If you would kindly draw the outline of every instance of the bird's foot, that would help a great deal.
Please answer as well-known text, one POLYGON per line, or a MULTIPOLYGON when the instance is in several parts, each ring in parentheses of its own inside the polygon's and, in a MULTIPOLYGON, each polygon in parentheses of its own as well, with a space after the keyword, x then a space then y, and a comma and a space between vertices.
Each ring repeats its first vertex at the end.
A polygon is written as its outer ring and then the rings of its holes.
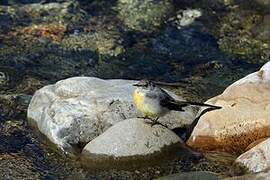
POLYGON ((151 126, 152 127, 157 124, 161 124, 158 122, 159 117, 156 117, 158 118, 152 119, 150 118, 151 121, 149 123, 151 126))
POLYGON ((160 124, 162 124, 156 121, 151 120, 150 122, 146 122, 148 125, 149 123, 152 128, 154 125, 160 124))
POLYGON ((146 121, 144 122, 148 124, 152 127, 155 125, 160 125, 166 128, 167 128, 169 127, 159 122, 155 119, 153 120, 154 119, 150 119, 150 121, 146 121))

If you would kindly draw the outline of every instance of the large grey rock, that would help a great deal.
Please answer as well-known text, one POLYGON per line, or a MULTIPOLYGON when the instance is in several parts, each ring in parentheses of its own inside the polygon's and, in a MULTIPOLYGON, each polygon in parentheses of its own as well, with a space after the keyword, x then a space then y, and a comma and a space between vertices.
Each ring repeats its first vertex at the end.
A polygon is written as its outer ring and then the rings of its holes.
MULTIPOLYGON (((132 85, 135 81, 123 80, 104 80, 92 77, 75 77, 60 81, 53 85, 46 86, 36 92, 31 101, 28 110, 28 118, 37 125, 38 129, 50 139, 54 143, 63 148, 71 148, 70 144, 87 143, 104 132, 107 129, 114 124, 125 119, 137 117, 136 111, 132 101, 132 95, 134 88, 132 85)), ((164 117, 160 118, 160 122, 171 128, 180 127, 191 122, 195 116, 196 110, 191 107, 188 107, 186 112, 173 112, 173 111, 164 117)))
POLYGON ((143 156, 152 154, 156 152, 161 152, 162 148, 167 147, 181 142, 181 140, 175 133, 168 129, 160 125, 151 126, 151 125, 146 123, 144 119, 135 118, 133 119, 129 119, 118 123, 110 128, 100 136, 96 138, 86 145, 84 149, 84 153, 88 153, 96 155, 103 155, 117 157, 127 157, 132 156, 143 155, 143 156))
POLYGON ((259 172, 264 171, 270 169, 270 153, 269 155, 270 147, 270 138, 269 138, 252 148, 248 151, 239 156, 236 160, 236 162, 242 165, 252 172, 259 172))

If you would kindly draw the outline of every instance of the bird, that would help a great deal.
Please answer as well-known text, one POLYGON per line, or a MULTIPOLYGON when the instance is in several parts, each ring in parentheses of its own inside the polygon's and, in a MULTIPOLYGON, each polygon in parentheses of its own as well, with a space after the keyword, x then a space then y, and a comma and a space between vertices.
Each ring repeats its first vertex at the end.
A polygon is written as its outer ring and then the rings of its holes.
POLYGON ((151 124, 152 126, 158 123, 158 119, 163 116, 167 114, 168 112, 172 110, 177 111, 184 111, 184 109, 183 108, 190 105, 201 106, 207 107, 215 109, 220 109, 221 107, 213 105, 203 103, 187 101, 183 101, 177 100, 175 99, 171 96, 164 90, 156 85, 153 81, 144 79, 132 85, 136 87, 136 88, 133 93, 133 101, 137 110, 138 111, 142 114, 142 118, 151 120, 151 124))

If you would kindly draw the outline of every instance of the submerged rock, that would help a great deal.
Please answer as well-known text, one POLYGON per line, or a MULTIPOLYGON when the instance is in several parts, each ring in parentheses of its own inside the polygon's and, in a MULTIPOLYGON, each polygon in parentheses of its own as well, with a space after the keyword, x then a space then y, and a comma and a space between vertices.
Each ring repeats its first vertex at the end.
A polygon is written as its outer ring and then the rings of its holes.
POLYGON ((241 176, 237 176, 223 179, 224 180, 265 180, 269 179, 270 176, 270 172, 268 171, 269 172, 265 172, 254 174, 250 174, 241 176))
MULTIPOLYGON (((71 148, 71 145, 83 144, 89 142, 101 134, 107 129, 118 122, 127 119, 137 117, 137 113, 132 100, 132 95, 134 88, 132 85, 135 81, 123 80, 104 80, 92 77, 76 77, 60 81, 53 85, 46 86, 36 92, 33 97, 29 106, 27 117, 37 125, 38 129, 50 139, 54 143, 63 148, 71 148)), ((185 112, 179 112, 173 111, 158 120, 163 124, 166 125, 170 128, 181 127, 187 124, 190 124, 195 117, 196 110, 192 107, 188 107, 185 112)))
POLYGON ((270 153, 269 155, 270 147, 270 140, 268 137, 268 139, 260 143, 243 154, 239 156, 236 160, 236 162, 242 165, 252 172, 259 172, 267 170, 270 168, 270 153))
POLYGON ((169 15, 169 14, 173 12, 173 5, 167 0, 159 0, 155 1, 149 0, 119 0, 117 6, 118 11, 119 9, 119 17, 124 23, 128 28, 138 31, 146 32, 151 31, 149 32, 158 30, 162 25, 166 19, 169 15))
POLYGON ((199 180, 218 180, 218 175, 214 173, 206 171, 197 171, 193 172, 183 172, 175 174, 174 174, 167 176, 156 179, 157 180, 185 180, 189 179, 194 180, 194 179, 199 180))
POLYGON ((3 72, 0 72, 0 85, 2 86, 6 84, 8 80, 8 79, 7 75, 3 72))
POLYGON ((100 56, 105 55, 110 57, 117 56, 121 54, 125 51, 124 47, 122 44, 123 40, 120 34, 116 31, 111 30, 103 31, 101 29, 101 31, 93 33, 78 34, 72 34, 62 40, 61 45, 62 47, 67 50, 86 51, 98 52, 100 56))
MULTIPOLYGON (((243 1, 243 4, 233 6, 230 11, 226 16, 222 17, 220 29, 218 31, 218 41, 220 49, 227 53, 240 57, 244 57, 248 61, 252 63, 264 63, 268 61, 270 56, 269 25, 269 15, 260 12, 250 8, 250 7, 254 8, 254 1, 243 1)), ((258 9, 259 6, 255 5, 258 9)))
POLYGON ((175 23, 179 29, 182 27, 190 25, 195 21, 195 19, 201 16, 202 16, 202 12, 198 9, 188 9, 186 10, 181 10, 177 12, 177 14, 176 18, 175 23))
POLYGON ((101 135, 93 140, 84 147, 84 153, 89 153, 95 155, 101 155, 117 157, 122 157, 137 156, 141 155, 144 156, 152 154, 157 152, 161 152, 162 148, 164 148, 181 142, 181 140, 175 133, 168 129, 160 125, 151 126, 151 124, 147 124, 144 119, 135 118, 131 119, 125 120, 116 124, 110 128, 101 135))
POLYGON ((269 119, 270 113, 269 109, 270 93, 269 88, 270 80, 269 76, 270 70, 270 61, 260 69, 260 70, 245 77, 234 83, 225 90, 222 94, 207 101, 207 103, 217 105, 222 107, 222 109, 213 111, 205 114, 201 117, 190 138, 187 143, 194 148, 204 151, 207 150, 220 150, 232 153, 242 153, 249 144, 259 139, 270 136, 270 123, 269 119))

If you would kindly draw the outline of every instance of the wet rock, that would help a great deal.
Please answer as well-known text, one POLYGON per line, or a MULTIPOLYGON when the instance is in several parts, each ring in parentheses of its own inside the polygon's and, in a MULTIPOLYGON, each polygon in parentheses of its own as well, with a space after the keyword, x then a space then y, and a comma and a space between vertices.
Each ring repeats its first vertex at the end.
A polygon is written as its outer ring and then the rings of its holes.
POLYGON ((167 176, 155 179, 158 180, 185 180, 190 179, 207 180, 217 180, 218 178, 217 174, 211 172, 203 171, 197 171, 193 172, 187 172, 174 174, 167 176))
POLYGON ((173 11, 173 7, 169 0, 160 0, 156 1, 148 0, 119 0, 117 6, 118 11, 119 9, 119 17, 124 23, 128 28, 138 31, 145 32, 149 32, 158 30, 162 25, 166 19, 173 11))
POLYGON ((10 104, 25 106, 25 107, 28 106, 32 97, 31 95, 23 94, 5 94, 7 95, 2 94, 1 96, 0 94, 0 99, 3 100, 7 101, 10 104))
MULTIPOLYGON (((29 106, 27 117, 37 125, 38 129, 50 139, 54 143, 63 148, 70 148, 72 143, 73 144, 87 143, 102 133, 111 126, 120 121, 130 118, 137 117, 136 111, 132 101, 132 95, 134 88, 131 84, 135 81, 119 80, 106 80, 90 77, 76 77, 60 81, 53 85, 46 86, 36 92, 33 97, 29 106)), ((173 111, 164 117, 160 118, 159 122, 171 128, 180 127, 191 123, 194 118, 196 110, 192 107, 188 107, 185 112, 179 112, 173 111)))
POLYGON ((237 176, 223 179, 224 180, 265 180, 269 179, 270 175, 270 172, 261 172, 263 173, 251 174, 241 176, 237 176))
POLYGON ((156 38, 152 40, 152 50, 155 55, 164 56, 169 57, 175 61, 181 59, 181 63, 185 62, 188 63, 199 63, 197 62, 203 63, 209 61, 210 58, 215 57, 216 59, 220 59, 220 53, 217 46, 216 42, 213 37, 209 34, 202 32, 199 28, 195 27, 187 27, 180 29, 169 27, 164 30, 164 32, 156 38))
POLYGON ((156 125, 151 128, 151 125, 146 123, 144 119, 133 118, 125 120, 116 124, 110 128, 101 135, 93 140, 84 147, 84 153, 89 153, 95 155, 101 155, 117 157, 144 156, 159 152, 164 148, 181 142, 181 140, 175 133, 164 127, 160 125, 156 125))
POLYGON ((17 92, 21 92, 26 94, 30 94, 33 95, 35 91, 39 89, 45 85, 45 84, 49 84, 45 81, 41 81, 35 78, 31 77, 25 77, 20 84, 18 84, 16 88, 17 92))
POLYGON ((38 24, 42 22, 45 23, 50 23, 55 22, 66 24, 64 23, 72 24, 81 22, 82 18, 87 18, 86 14, 83 10, 79 8, 79 4, 74 1, 70 1, 68 2, 59 3, 55 2, 42 4, 43 3, 38 3, 28 4, 20 6, 0 6, 0 12, 11 19, 11 23, 16 22, 15 26, 22 25, 28 25, 31 23, 30 22, 34 24, 38 24))
POLYGON ((200 10, 196 9, 189 9, 185 10, 181 10, 177 12, 176 20, 174 22, 180 30, 181 26, 182 27, 190 25, 195 21, 195 19, 201 16, 202 16, 202 12, 200 10))
MULTIPOLYGON (((257 62, 263 63, 267 62, 270 56, 270 48, 269 39, 267 35, 269 34, 269 21, 267 15, 261 13, 252 9, 246 9, 241 5, 240 5, 230 11, 227 15, 222 18, 222 24, 218 31, 218 42, 220 47, 223 51, 237 56, 246 58, 248 62, 255 63, 259 63, 257 62)), ((244 2, 245 5, 249 3, 244 2)))
POLYGON ((242 153, 248 145, 257 140, 266 137, 270 136, 269 109, 269 85, 270 81, 269 77, 270 69, 270 62, 267 62, 260 70, 249 75, 239 80, 228 87, 222 94, 207 101, 207 103, 217 105, 222 107, 222 109, 206 113, 201 117, 188 142, 189 145, 195 148, 203 151, 208 150, 220 150, 232 153, 242 153))
POLYGON ((8 78, 4 72, 0 72, 0 84, 1 86, 5 85, 8 81, 8 78))
POLYGON ((237 158, 235 162, 236 162, 247 168, 250 171, 254 173, 261 172, 269 169, 270 167, 270 157, 269 153, 270 147, 270 140, 269 138, 265 140, 241 155, 237 158))
POLYGON ((21 28, 23 29, 18 29, 17 31, 12 33, 13 36, 22 36, 25 38, 43 38, 51 41, 55 43, 59 43, 62 40, 67 27, 66 26, 66 25, 59 23, 51 23, 49 24, 45 24, 31 25, 27 27, 21 28))
POLYGON ((61 46, 66 49, 71 50, 81 51, 85 51, 89 50, 94 52, 97 51, 101 57, 103 55, 112 56, 117 56, 121 54, 125 51, 124 47, 122 44, 123 39, 122 38, 119 32, 111 30, 105 31, 101 31, 103 30, 94 33, 76 34, 72 34, 69 36, 63 39, 61 46))
POLYGON ((269 6, 270 4, 270 0, 255 0, 256 2, 262 5, 269 6))
POLYGON ((30 161, 25 157, 19 157, 21 156, 14 153, 1 153, 0 158, 1 159, 0 164, 0 178, 3 179, 21 179, 19 178, 26 179, 38 179, 42 177, 42 174, 39 172, 33 170, 35 165, 34 164, 34 163, 30 161))
POLYGON ((63 39, 62 43, 61 44, 63 48, 68 49, 79 51, 88 50, 94 51, 98 48, 96 48, 94 38, 95 38, 94 34, 84 34, 76 35, 71 34, 71 35, 63 39))

